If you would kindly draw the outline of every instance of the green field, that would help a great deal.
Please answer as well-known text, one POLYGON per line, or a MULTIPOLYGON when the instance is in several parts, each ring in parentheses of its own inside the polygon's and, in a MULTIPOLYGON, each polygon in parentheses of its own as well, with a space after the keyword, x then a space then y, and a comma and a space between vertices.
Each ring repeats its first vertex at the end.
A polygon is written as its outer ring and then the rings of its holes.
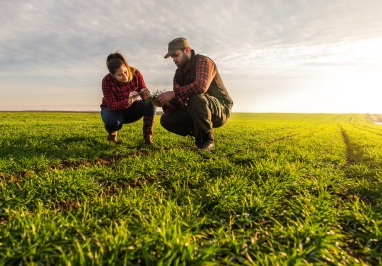
POLYGON ((156 144, 153 148, 143 145, 141 129, 142 121, 124 126, 119 135, 120 145, 108 143, 99 114, 69 113, 21 113, 1 112, 0 117, 0 265, 377 265, 382 263, 382 126, 371 122, 379 117, 361 114, 234 114, 227 125, 215 130, 216 148, 211 154, 194 150, 193 140, 166 132, 157 121, 154 130, 154 140, 156 144))

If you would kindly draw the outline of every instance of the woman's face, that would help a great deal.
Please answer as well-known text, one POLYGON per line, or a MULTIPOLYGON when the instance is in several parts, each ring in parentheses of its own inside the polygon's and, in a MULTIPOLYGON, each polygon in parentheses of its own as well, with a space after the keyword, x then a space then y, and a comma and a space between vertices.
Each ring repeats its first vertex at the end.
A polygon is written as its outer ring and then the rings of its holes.
POLYGON ((114 75, 113 76, 117 81, 125 83, 128 81, 128 73, 127 69, 125 65, 121 65, 121 67, 117 69, 114 75))

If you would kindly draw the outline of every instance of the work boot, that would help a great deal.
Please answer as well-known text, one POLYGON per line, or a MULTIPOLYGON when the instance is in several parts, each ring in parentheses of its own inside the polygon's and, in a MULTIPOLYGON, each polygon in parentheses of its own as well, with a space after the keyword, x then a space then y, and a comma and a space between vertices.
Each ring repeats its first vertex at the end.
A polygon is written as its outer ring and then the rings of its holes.
POLYGON ((204 133, 201 132, 197 130, 192 133, 194 135, 195 139, 195 144, 198 148, 199 146, 200 145, 201 145, 203 141, 204 133))
POLYGON ((214 133, 212 129, 209 132, 205 133, 198 132, 198 133, 195 138, 195 143, 198 149, 198 150, 209 151, 213 149, 214 147, 214 133))
POLYGON ((114 142, 116 145, 117 143, 117 137, 118 131, 111 131, 113 132, 109 132, 109 134, 107 140, 114 142))
POLYGON ((144 140, 147 145, 152 145, 153 143, 152 139, 153 135, 153 126, 155 121, 155 117, 144 116, 143 119, 143 136, 144 140))

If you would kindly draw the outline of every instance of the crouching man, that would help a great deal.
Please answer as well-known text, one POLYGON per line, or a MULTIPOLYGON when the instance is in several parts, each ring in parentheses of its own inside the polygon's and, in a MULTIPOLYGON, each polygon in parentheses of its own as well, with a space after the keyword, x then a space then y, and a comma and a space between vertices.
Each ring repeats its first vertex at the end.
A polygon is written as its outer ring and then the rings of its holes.
POLYGON ((213 128, 217 128, 223 126, 228 120, 231 114, 233 102, 226 89, 221 78, 216 65, 211 59, 203 55, 195 54, 194 50, 190 48, 185 38, 176 38, 168 44, 168 52, 164 58, 172 58, 177 67, 173 81, 173 90, 158 95, 153 103, 157 106, 162 108, 164 113, 161 117, 161 125, 167 130, 176 134, 184 136, 194 136, 196 147, 200 150, 204 150, 208 151, 214 149, 214 135, 213 128))

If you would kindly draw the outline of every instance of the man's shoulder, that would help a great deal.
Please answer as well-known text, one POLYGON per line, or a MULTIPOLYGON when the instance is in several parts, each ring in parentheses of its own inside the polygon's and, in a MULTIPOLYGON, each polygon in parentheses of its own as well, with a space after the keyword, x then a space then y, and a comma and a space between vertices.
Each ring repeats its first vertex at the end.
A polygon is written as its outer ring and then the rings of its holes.
POLYGON ((195 57, 196 60, 203 59, 208 59, 210 58, 204 55, 198 54, 196 54, 195 57))
POLYGON ((195 57, 195 61, 196 63, 201 62, 209 62, 213 64, 215 64, 213 60, 207 56, 199 54, 196 54, 195 57))

